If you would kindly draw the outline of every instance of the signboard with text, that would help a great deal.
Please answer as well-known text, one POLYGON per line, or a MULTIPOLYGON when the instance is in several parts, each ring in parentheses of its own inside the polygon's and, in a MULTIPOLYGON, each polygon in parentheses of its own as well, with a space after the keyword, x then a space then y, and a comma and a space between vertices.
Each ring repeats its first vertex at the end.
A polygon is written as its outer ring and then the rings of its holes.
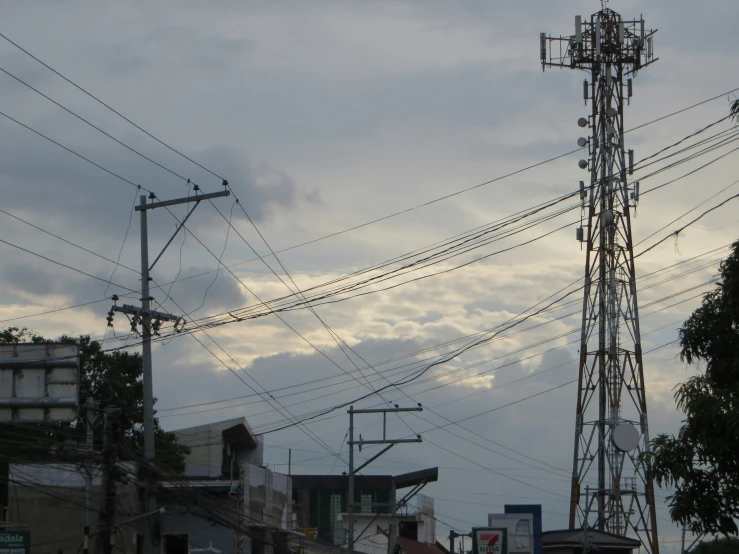
POLYGON ((508 554, 507 535, 507 528, 472 528, 473 536, 473 554, 508 554))
POLYGON ((15 531, 13 532, 0 532, 0 554, 30 554, 30 531, 15 531))

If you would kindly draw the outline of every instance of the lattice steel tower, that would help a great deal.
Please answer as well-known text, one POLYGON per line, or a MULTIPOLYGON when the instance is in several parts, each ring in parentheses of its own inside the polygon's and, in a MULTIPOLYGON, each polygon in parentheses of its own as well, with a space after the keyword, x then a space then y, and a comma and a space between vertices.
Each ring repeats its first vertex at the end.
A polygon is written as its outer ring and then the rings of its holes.
POLYGON ((640 198, 638 182, 630 183, 627 178, 633 171, 633 151, 624 149, 623 112, 632 95, 632 77, 641 69, 657 60, 653 54, 653 30, 645 30, 643 19, 627 21, 606 6, 604 0, 602 9, 585 21, 577 15, 574 35, 555 38, 542 33, 540 37, 542 66, 582 69, 590 73, 590 82, 584 81, 584 99, 591 102, 592 114, 577 123, 592 130, 592 137, 578 139, 578 145, 588 147, 589 159, 579 161, 580 167, 590 171, 590 184, 580 183, 582 205, 587 214, 587 227, 577 229, 577 237, 586 247, 586 260, 573 469, 569 521, 570 528, 581 526, 623 535, 634 533, 651 554, 659 553, 653 484, 651 478, 638 464, 638 455, 649 448, 649 440, 630 213, 640 198))

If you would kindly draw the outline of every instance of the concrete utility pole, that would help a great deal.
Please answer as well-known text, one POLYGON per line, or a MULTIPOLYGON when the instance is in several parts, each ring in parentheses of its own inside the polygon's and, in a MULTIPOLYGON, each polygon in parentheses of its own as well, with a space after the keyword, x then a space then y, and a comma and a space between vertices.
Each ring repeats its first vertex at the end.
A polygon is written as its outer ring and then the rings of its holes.
POLYGON ((387 439, 386 434, 388 413, 412 412, 419 412, 423 409, 419 403, 419 407, 405 408, 396 407, 392 408, 366 409, 354 410, 353 406, 346 412, 350 415, 349 434, 349 466, 347 499, 348 537, 348 550, 354 550, 354 512, 356 503, 355 494, 355 475, 360 471, 389 450, 396 444, 407 443, 416 443, 423 442, 420 435, 413 439, 387 439), (383 438, 379 440, 363 440, 361 436, 359 441, 354 441, 354 414, 383 413, 383 438), (354 444, 359 446, 360 453, 363 445, 384 444, 389 445, 357 468, 354 468, 354 444))
POLYGON ((100 547, 97 551, 103 554, 112 554, 112 541, 116 502, 116 471, 115 467, 116 461, 116 445, 118 437, 118 421, 119 409, 114 407, 106 407, 104 411, 104 432, 102 478, 102 487, 103 503, 99 519, 100 547))
MULTIPOLYGON (((154 554, 159 551, 160 537, 160 527, 157 523, 161 513, 157 510, 156 493, 154 401, 153 389, 151 339, 157 333, 164 321, 174 322, 175 330, 183 320, 179 317, 151 309, 150 280, 150 273, 201 201, 231 195, 229 190, 215 193, 197 194, 198 189, 195 185, 196 195, 172 200, 155 202, 156 197, 152 192, 148 197, 153 202, 147 203, 147 195, 140 195, 140 204, 134 208, 140 212, 141 246, 141 273, 142 289, 141 308, 129 305, 113 306, 108 315, 109 326, 112 326, 113 312, 123 313, 128 317, 134 332, 141 326, 143 369, 144 421, 144 453, 145 463, 141 465, 140 475, 145 482, 144 511, 153 515, 144 527, 145 554, 154 554), (149 265, 148 231, 147 210, 188 203, 195 202, 195 204, 178 226, 153 263, 149 265)), ((228 182, 223 180, 224 187, 228 187, 228 182)))
POLYGON ((586 104, 589 100, 592 114, 577 121, 580 127, 592 129, 592 136, 578 138, 578 146, 588 148, 589 159, 580 160, 579 167, 590 171, 590 185, 580 182, 580 194, 583 212, 587 212, 587 230, 578 227, 576 237, 586 248, 586 260, 572 480, 569 525, 575 529, 577 519, 586 523, 588 512, 598 513, 592 528, 621 535, 633 532, 650 554, 659 554, 653 480, 647 469, 639 463, 639 455, 650 449, 635 270, 630 212, 639 201, 639 183, 627 179, 633 173, 634 159, 632 150, 626 151, 624 144, 624 106, 632 98, 632 76, 657 60, 653 52, 654 30, 647 30, 643 19, 626 20, 602 3, 603 8, 588 20, 575 16, 575 35, 560 37, 540 35, 541 60, 543 67, 573 68, 589 72, 590 82, 584 81, 583 96, 586 104), (592 495, 584 494, 585 483, 594 480, 598 484, 592 495))
POLYGON ((387 554, 395 554, 398 534, 398 525, 390 523, 388 527, 388 543, 387 554))
POLYGON ((90 527, 92 504, 93 474, 93 465, 92 463, 94 451, 94 425, 97 418, 97 411, 98 405, 93 399, 87 398, 85 405, 86 433, 86 447, 88 459, 88 467, 86 472, 85 487, 85 498, 83 554, 89 554, 90 527))

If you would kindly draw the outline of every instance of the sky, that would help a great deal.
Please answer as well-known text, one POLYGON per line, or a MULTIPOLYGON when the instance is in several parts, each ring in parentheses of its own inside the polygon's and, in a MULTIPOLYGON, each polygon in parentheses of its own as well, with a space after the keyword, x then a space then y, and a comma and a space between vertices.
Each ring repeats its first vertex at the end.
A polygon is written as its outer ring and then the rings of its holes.
MULTIPOLYGON (((4 240, 88 274, 81 273, 0 243, 0 321, 50 336, 88 334, 112 347, 126 343, 127 323, 120 315, 111 331, 105 321, 112 293, 137 302, 139 255, 138 184, 165 200, 192 194, 186 178, 206 192, 220 191, 225 178, 241 205, 229 197, 200 205, 154 269, 155 297, 165 311, 194 318, 224 313, 314 286, 444 240, 575 190, 586 174, 577 167, 579 152, 430 204, 425 204, 571 151, 584 131, 575 124, 588 110, 581 97, 583 75, 571 70, 540 70, 538 33, 571 34, 575 14, 589 15, 601 6, 597 1, 490 0, 213 2, 4 2, 2 33, 175 150, 154 140, 4 40, 0 40, 0 67, 153 161, 146 160, 3 73, 1 111, 130 182, 106 172, 5 117, 0 117, 0 234, 4 240), (85 306, 33 317, 38 313, 81 304, 85 306)), ((575 211, 436 266, 443 270, 551 232, 549 236, 434 277, 320 307, 242 321, 155 344, 154 383, 161 424, 168 430, 245 415, 256 432, 273 429, 285 420, 357 398, 398 375, 377 373, 446 349, 438 345, 499 325, 582 276, 585 256, 574 235, 581 212, 575 211), (271 406, 251 389, 274 391, 271 406)), ((507 503, 542 503, 545 530, 566 527, 576 393, 577 349, 564 334, 580 326, 577 304, 526 322, 546 324, 474 350, 429 371, 421 381, 358 402, 356 406, 424 404, 426 413, 390 417, 389 431, 399 437, 422 434, 424 443, 396 446, 367 470, 388 475, 438 465, 440 480, 423 491, 436 499, 439 537, 483 523, 507 503), (471 416, 463 425, 424 430, 471 416)), ((736 81, 731 57, 739 4, 726 0, 712 1, 710 14, 700 4, 683 0, 621 1, 608 4, 628 18, 643 14, 648 26, 659 29, 654 45, 659 61, 638 74, 624 123, 628 129, 714 97, 719 98, 625 135, 638 161, 727 115, 736 81)), ((700 369, 681 363, 675 341, 680 323, 697 307, 738 227, 731 202, 637 259, 644 349, 645 369, 651 435, 676 432, 681 420, 672 397, 674 386, 700 369)), ((737 191, 730 146, 643 180, 642 190, 668 182, 727 152, 727 158, 641 198, 632 222, 638 252, 737 191)), ((308 424, 266 434, 266 463, 285 472, 291 447, 294 473, 345 472, 347 416, 344 409, 308 424)), ((153 258, 165 244, 177 224, 169 213, 149 212, 149 247, 153 258)), ((680 531, 669 521, 665 490, 657 490, 662 552, 677 552, 680 531)), ((357 425, 365 439, 381 433, 379 417, 365 415, 357 425)), ((724 121, 706 134, 730 128, 724 121)))

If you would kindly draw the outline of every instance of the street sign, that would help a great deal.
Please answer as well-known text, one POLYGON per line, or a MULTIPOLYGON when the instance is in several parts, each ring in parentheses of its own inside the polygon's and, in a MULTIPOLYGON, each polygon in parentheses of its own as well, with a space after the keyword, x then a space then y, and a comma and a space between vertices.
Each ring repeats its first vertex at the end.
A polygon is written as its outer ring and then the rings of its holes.
POLYGON ((17 531, 15 532, 0 532, 0 554, 30 554, 30 531, 17 531))
POLYGON ((77 418, 80 373, 79 364, 79 347, 73 344, 31 343, 0 345, 0 422, 38 423, 43 422, 70 422, 77 418))
POLYGON ((507 533, 507 528, 472 528, 473 540, 473 554, 508 554, 507 533))

